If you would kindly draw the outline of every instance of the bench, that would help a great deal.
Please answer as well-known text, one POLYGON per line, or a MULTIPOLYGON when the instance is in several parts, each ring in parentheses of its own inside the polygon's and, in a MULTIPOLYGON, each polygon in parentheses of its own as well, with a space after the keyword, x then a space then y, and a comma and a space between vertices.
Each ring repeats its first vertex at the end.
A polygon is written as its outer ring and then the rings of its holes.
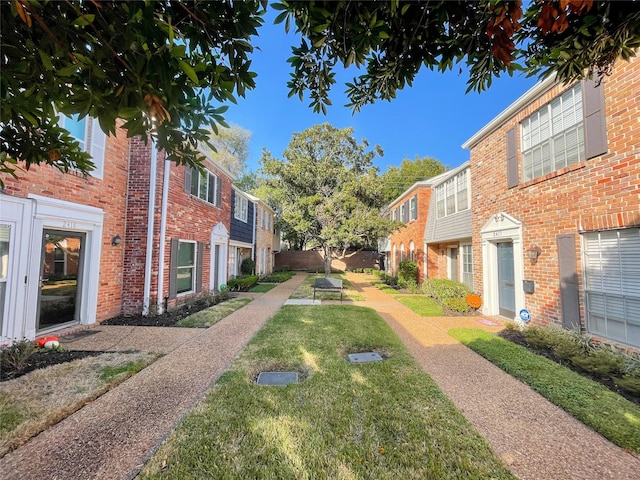
POLYGON ((343 283, 341 279, 331 278, 326 277, 316 279, 314 283, 314 296, 313 298, 315 302, 316 296, 316 291, 327 292, 340 292, 340 300, 342 303, 343 297, 343 283))

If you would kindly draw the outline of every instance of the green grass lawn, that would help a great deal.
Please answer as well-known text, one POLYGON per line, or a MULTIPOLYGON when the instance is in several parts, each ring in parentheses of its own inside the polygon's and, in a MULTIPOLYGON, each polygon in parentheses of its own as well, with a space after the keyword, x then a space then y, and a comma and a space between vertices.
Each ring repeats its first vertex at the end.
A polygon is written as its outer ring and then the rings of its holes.
POLYGON ((426 373, 422 371, 395 334, 373 310, 354 306, 331 305, 320 308, 313 306, 285 306, 262 329, 218 381, 202 403, 190 413, 142 472, 141 478, 292 479, 514 479, 486 443, 426 373), (302 382, 282 387, 259 386, 254 381, 260 371, 299 371, 304 378, 302 382), (350 364, 345 357, 349 353, 374 350, 388 358, 382 363, 350 364))
POLYGON ((602 385, 586 378, 561 365, 511 342, 485 331, 474 329, 451 329, 448 333, 511 375, 528 384, 550 401, 617 445, 633 452, 640 452, 640 408, 602 385))
POLYGON ((227 316, 239 309, 251 301, 251 298, 235 298, 218 304, 189 316, 181 320, 176 325, 180 327, 199 328, 208 328, 227 316))
POLYGON ((254 287, 249 290, 249 292, 254 293, 265 293, 269 291, 277 286, 277 284, 269 283, 271 284, 264 284, 260 283, 254 287))
MULTIPOLYGON (((323 278, 325 274, 310 274, 300 286, 293 293, 289 298, 296 299, 314 299, 313 288, 314 283, 317 278, 323 278)), ((352 289, 351 283, 347 280, 343 274, 332 273, 331 278, 337 278, 343 280, 343 300, 360 301, 364 301, 364 297, 358 292, 352 289)), ((340 293, 328 292, 322 292, 318 291, 316 294, 316 299, 321 300, 340 300, 340 293)))
POLYGON ((444 316, 444 311, 441 305, 432 298, 422 295, 398 295, 393 298, 419 315, 424 317, 435 316, 444 316))

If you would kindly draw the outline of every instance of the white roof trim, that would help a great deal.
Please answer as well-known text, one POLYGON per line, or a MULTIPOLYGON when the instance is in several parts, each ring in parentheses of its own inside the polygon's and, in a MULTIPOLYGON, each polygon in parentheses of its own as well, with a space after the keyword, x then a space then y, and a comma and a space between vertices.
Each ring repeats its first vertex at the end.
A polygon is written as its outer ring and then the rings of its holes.
POLYGON ((462 144, 462 148, 467 149, 471 149, 484 138, 495 130, 507 120, 533 101, 551 88, 556 84, 556 75, 551 75, 536 84, 515 101, 464 143, 462 144))

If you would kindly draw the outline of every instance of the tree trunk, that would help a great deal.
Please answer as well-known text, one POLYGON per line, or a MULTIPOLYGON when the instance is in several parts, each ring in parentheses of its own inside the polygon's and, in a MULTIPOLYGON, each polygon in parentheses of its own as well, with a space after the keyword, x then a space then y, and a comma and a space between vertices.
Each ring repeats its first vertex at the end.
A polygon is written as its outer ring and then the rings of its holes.
POLYGON ((331 276, 330 275, 331 271, 332 253, 332 249, 329 247, 324 247, 324 263, 325 277, 331 276))

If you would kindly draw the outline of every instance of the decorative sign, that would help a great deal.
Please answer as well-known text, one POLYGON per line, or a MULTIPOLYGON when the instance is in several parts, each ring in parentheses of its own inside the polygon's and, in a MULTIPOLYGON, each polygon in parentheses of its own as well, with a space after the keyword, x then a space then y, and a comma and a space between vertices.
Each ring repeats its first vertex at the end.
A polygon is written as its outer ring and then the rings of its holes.
POLYGON ((529 322, 531 317, 529 311, 525 309, 521 309, 523 310, 520 310, 519 315, 521 320, 526 323, 529 322))

